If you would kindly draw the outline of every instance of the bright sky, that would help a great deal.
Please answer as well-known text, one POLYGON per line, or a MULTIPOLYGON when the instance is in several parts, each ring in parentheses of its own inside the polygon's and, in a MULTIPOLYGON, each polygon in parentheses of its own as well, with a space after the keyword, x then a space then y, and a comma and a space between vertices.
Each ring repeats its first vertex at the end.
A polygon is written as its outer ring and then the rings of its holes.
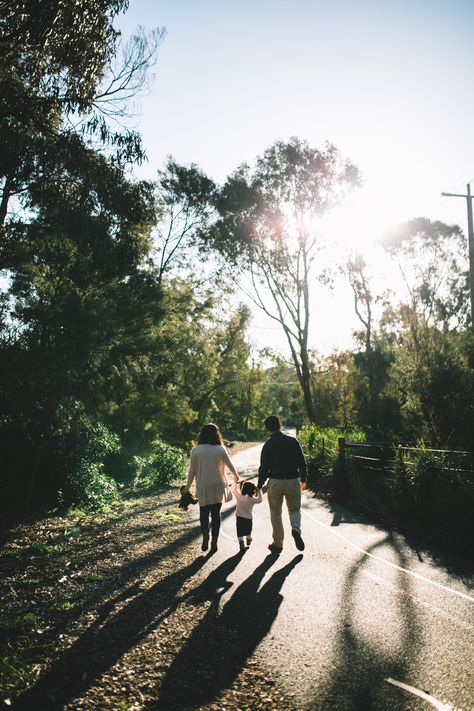
MULTIPOLYGON (((126 35, 140 25, 150 28, 163 25, 168 32, 159 54, 157 77, 150 95, 143 99, 136 126, 142 134, 150 162, 138 173, 152 178, 169 153, 182 163, 196 162, 214 179, 221 182, 241 161, 251 162, 276 140, 296 135, 318 148, 328 139, 358 166, 364 177, 364 185, 321 226, 338 258, 346 249, 360 249, 383 278, 385 287, 397 281, 375 247, 375 240, 397 223, 420 215, 466 227, 466 201, 439 196, 442 191, 465 192, 465 184, 474 177, 474 81, 474 0, 302 0, 159 0, 131 0, 129 9, 119 25, 126 35)), ((352 327, 356 326, 350 289, 340 280, 332 295, 317 290, 314 295, 314 315, 311 325, 311 345, 321 351, 350 345, 352 327)), ((269 321, 256 315, 253 336, 258 343, 281 343, 281 335, 269 321)))

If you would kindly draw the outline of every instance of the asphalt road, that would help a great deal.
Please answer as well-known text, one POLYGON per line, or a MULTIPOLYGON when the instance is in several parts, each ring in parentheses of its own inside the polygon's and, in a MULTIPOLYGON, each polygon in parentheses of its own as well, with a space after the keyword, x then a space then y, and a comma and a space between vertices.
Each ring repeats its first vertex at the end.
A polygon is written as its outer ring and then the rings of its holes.
MULTIPOLYGON (((219 601, 221 618, 228 628, 248 637, 248 652, 291 700, 295 709, 340 710, 397 709, 474 709, 474 595, 473 578, 459 562, 452 560, 437 562, 407 543, 403 537, 370 524, 361 517, 343 508, 320 501, 309 491, 303 494, 302 533, 307 547, 302 555, 297 551, 290 533, 288 518, 284 510, 285 544, 280 557, 268 555, 267 545, 272 539, 267 499, 254 508, 254 541, 244 555, 239 556, 235 528, 235 505, 231 502, 223 506, 223 521, 218 551, 206 569, 206 576, 213 570, 219 573, 219 601)), ((235 455, 234 462, 241 476, 252 477, 258 464, 260 447, 254 447, 235 455)), ((191 524, 197 526, 197 511, 195 507, 190 513, 191 524)))

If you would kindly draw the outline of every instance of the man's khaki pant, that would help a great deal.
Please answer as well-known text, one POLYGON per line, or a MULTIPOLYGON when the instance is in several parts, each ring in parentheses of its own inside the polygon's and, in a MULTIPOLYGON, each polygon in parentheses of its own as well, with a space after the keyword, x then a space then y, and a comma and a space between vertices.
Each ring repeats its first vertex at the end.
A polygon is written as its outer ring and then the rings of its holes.
POLYGON ((267 495, 273 532, 273 543, 279 547, 283 547, 284 531, 282 517, 282 507, 283 499, 285 499, 287 506, 292 530, 295 530, 301 533, 301 497, 300 478, 284 479, 278 479, 270 478, 267 490, 267 495))

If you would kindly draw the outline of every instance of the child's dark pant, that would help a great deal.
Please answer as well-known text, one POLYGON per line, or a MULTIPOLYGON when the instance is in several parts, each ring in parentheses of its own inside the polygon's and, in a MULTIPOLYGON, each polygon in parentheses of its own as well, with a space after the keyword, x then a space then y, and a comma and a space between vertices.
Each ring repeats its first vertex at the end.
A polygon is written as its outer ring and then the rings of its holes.
POLYGON ((219 534, 220 526, 220 512, 222 504, 220 503, 213 504, 204 506, 200 506, 200 518, 201 532, 207 532, 209 529, 209 515, 211 518, 211 531, 212 537, 217 538, 219 534))
POLYGON ((252 531, 252 520, 244 517, 236 516, 236 521, 237 535, 238 537, 249 536, 252 531))

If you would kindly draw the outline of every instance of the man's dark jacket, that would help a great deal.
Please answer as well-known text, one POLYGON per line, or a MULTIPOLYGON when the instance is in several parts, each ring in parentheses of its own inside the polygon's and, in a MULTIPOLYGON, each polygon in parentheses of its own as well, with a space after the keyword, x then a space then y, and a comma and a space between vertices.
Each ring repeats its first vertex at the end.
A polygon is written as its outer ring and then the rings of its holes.
POLYGON ((305 458, 300 444, 296 438, 283 434, 280 430, 272 433, 268 440, 264 444, 261 454, 261 463, 259 469, 258 487, 262 487, 268 477, 279 479, 285 479, 300 478, 301 482, 306 482, 307 478, 307 470, 305 458))

